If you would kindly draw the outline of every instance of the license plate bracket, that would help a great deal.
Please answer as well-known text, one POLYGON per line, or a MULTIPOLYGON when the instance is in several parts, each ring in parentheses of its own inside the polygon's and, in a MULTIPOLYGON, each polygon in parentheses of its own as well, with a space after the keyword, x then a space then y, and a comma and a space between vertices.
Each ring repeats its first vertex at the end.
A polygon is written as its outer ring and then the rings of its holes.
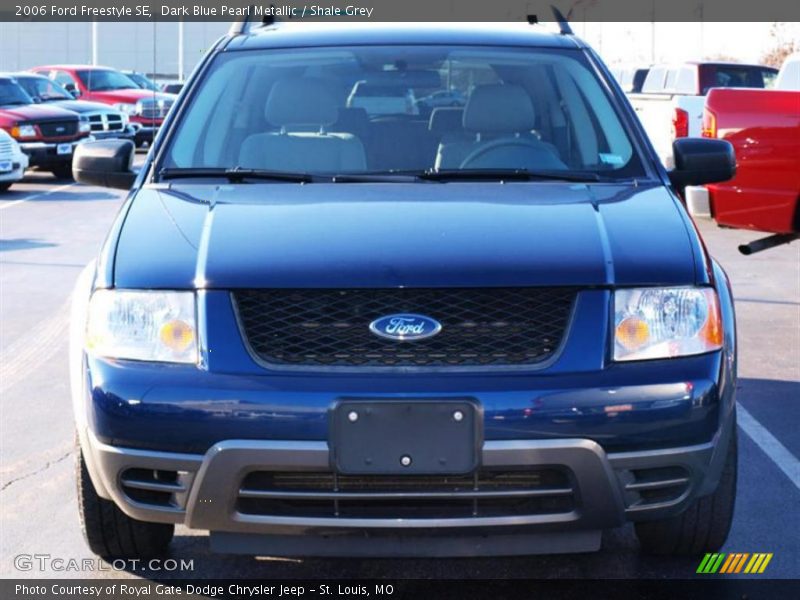
POLYGON ((12 161, 0 161, 0 173, 8 173, 12 171, 13 170, 13 166, 12 161))
POLYGON ((68 155, 72 154, 72 145, 68 143, 61 144, 57 144, 56 151, 57 155, 68 155))
POLYGON ((479 450, 482 440, 480 429, 480 412, 475 403, 469 400, 449 400, 383 401, 342 400, 333 408, 331 416, 330 445, 332 466, 338 473, 355 475, 372 474, 462 474, 474 471, 478 465, 479 450))

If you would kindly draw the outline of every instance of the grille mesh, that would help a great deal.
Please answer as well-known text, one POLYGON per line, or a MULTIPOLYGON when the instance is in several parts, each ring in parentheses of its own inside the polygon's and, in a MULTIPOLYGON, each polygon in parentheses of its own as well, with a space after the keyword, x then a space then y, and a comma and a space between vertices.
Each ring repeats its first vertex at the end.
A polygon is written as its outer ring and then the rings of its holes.
POLYGON ((57 138, 74 136, 78 131, 78 123, 77 119, 74 121, 65 121, 47 122, 39 123, 38 125, 43 137, 48 138, 57 138))
POLYGON ((263 361, 277 365, 317 366, 402 367, 406 366, 427 367, 509 365, 533 365, 545 361, 554 355, 564 335, 576 295, 576 290, 565 288, 500 288, 496 289, 368 289, 346 290, 251 290, 234 292, 234 299, 245 335, 255 354, 263 361), (396 313, 420 313, 438 320, 442 325, 441 333, 432 338, 404 342, 382 339, 370 332, 369 325, 374 319, 396 313))
POLYGON ((276 516, 332 518, 450 518, 493 517, 565 513, 576 508, 575 489, 567 472, 552 467, 512 471, 480 471, 472 476, 344 476, 331 473, 275 472, 254 472, 245 477, 239 491, 237 510, 244 514, 276 516))

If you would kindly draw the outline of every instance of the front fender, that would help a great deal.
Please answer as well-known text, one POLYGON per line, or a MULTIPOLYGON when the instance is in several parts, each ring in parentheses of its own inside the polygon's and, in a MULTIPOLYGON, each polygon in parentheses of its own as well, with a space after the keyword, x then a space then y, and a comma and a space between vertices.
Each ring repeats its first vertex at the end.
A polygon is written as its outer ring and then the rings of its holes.
POLYGON ((73 415, 81 451, 92 482, 98 494, 105 499, 111 499, 110 495, 103 484, 92 450, 87 428, 88 420, 88 407, 89 392, 87 388, 88 372, 85 357, 84 344, 90 297, 93 290, 97 271, 97 263, 94 259, 82 270, 73 289, 70 321, 69 350, 70 391, 73 411, 73 415))

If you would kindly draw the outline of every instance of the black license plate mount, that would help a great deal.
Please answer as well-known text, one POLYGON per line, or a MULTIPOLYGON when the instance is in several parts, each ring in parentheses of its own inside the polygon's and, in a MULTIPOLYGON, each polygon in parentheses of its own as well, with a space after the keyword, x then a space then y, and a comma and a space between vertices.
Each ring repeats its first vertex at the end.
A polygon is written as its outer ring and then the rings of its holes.
POLYGON ((445 400, 385 401, 342 400, 332 409, 330 439, 332 466, 338 473, 353 475, 378 474, 396 475, 403 474, 463 474, 473 472, 477 467, 482 438, 480 431, 480 412, 473 400, 445 400))

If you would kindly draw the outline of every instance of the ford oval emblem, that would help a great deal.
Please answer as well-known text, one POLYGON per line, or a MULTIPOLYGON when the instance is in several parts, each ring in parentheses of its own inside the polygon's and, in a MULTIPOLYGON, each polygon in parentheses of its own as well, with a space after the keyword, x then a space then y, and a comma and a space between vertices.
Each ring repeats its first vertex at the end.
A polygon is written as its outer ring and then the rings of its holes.
POLYGON ((414 341, 429 338, 438 334, 442 330, 442 325, 434 319, 423 315, 422 314, 394 314, 381 317, 370 323, 369 328, 376 335, 383 338, 399 341, 414 341))

